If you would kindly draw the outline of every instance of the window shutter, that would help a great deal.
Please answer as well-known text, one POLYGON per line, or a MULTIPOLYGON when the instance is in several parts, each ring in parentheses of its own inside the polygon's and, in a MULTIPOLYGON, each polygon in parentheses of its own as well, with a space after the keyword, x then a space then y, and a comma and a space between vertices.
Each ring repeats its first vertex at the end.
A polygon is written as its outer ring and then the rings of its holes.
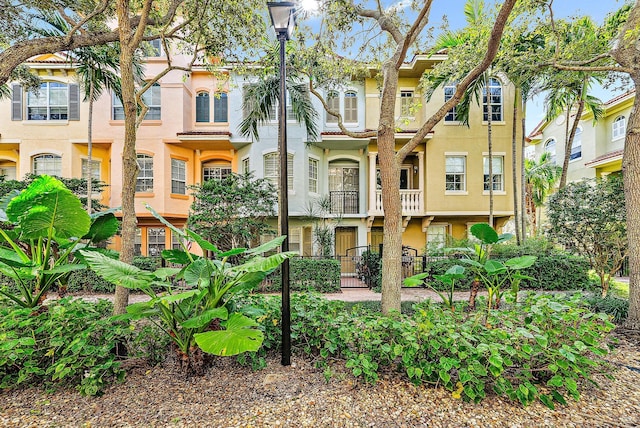
POLYGON ((11 120, 16 121, 21 121, 23 116, 22 99, 22 86, 18 84, 12 84, 12 116, 11 120))
POLYGON ((228 101, 226 93, 220 93, 215 95, 214 102, 214 122, 219 123, 228 122, 228 101))
POLYGON ((79 109, 80 105, 79 94, 79 84, 69 84, 69 111, 68 116, 69 120, 77 121, 80 120, 80 114, 79 109))

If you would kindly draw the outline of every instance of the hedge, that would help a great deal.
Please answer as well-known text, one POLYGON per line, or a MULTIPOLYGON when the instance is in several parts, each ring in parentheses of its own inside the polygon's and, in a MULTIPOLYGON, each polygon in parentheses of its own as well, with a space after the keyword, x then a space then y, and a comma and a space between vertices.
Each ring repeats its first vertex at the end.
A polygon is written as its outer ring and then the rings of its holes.
MULTIPOLYGON (((305 291, 311 289, 324 293, 340 292, 340 271, 341 265, 338 260, 331 259, 294 258, 289 260, 290 264, 290 289, 293 291, 305 291)), ((280 268, 269 275, 262 285, 262 290, 271 292, 281 290, 281 279, 280 268)))

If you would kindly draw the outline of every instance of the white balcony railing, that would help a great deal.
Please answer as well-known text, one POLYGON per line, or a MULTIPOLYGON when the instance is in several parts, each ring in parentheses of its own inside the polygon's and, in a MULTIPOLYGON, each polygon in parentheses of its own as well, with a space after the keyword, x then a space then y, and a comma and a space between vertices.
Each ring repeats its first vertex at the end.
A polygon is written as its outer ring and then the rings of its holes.
MULTIPOLYGON (((423 215, 423 191, 417 189, 405 190, 400 189, 400 193, 402 212, 402 216, 419 215, 423 215)), ((382 194, 381 190, 376 190, 375 205, 370 207, 369 214, 372 215, 384 215, 383 211, 382 194)))

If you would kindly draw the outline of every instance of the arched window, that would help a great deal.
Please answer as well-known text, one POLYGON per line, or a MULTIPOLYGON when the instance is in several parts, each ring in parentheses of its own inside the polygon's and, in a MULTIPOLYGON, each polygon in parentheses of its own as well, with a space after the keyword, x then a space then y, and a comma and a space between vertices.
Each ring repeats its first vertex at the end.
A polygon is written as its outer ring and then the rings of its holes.
POLYGON ((549 139, 545 144, 544 148, 545 152, 549 153, 549 160, 552 164, 556 164, 556 140, 554 139, 549 139))
POLYGON ((223 92, 215 94, 214 101, 214 122, 220 123, 228 122, 228 98, 227 93, 223 92))
POLYGON ((197 92, 196 99, 196 122, 204 122, 206 123, 210 121, 210 100, 209 93, 205 91, 197 92))
POLYGON ((358 123, 358 102, 357 95, 355 91, 347 91, 344 95, 344 116, 343 118, 345 123, 358 123))
MULTIPOLYGON (((327 96, 327 105, 329 109, 336 112, 340 112, 340 104, 339 95, 337 91, 330 91, 327 96)), ((327 113, 326 116, 326 123, 338 123, 338 117, 327 113)))
POLYGON ((579 126, 576 130, 572 143, 570 158, 570 160, 578 159, 582 157, 582 149, 581 138, 583 129, 579 126))
POLYGON ((145 154, 138 154, 137 159, 139 170, 136 183, 136 192, 153 192, 153 157, 145 154))
POLYGON ((43 155, 34 156, 33 161, 32 170, 35 175, 44 175, 61 176, 61 157, 57 155, 51 154, 41 154, 43 155))
POLYGON ((489 78, 488 87, 483 89, 483 121, 488 121, 488 106, 490 106, 491 116, 492 121, 503 121, 502 106, 502 86, 499 80, 495 78, 489 78), (489 94, 489 98, 487 101, 487 88, 489 94))
POLYGON ((612 130, 612 139, 616 139, 624 137, 626 133, 626 118, 623 116, 619 116, 614 120, 612 130))

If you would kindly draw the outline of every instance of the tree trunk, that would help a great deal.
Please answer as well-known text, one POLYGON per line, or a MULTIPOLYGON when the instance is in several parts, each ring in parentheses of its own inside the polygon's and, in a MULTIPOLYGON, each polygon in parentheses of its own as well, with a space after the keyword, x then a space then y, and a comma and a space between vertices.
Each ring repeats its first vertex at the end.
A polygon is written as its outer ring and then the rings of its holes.
MULTIPOLYGON (((640 149, 640 96, 636 95, 633 108, 629 116, 623 159, 623 170, 625 197, 627 216, 627 232, 629 249, 628 253, 630 277, 629 286, 629 309, 625 327, 631 329, 640 330, 640 197, 640 149)), ((635 86, 636 94, 640 94, 640 73, 632 75, 635 86)))
MULTIPOLYGON (((562 172, 559 184, 560 190, 566 186, 567 178, 568 168, 572 147, 573 140, 583 112, 584 108, 584 102, 583 97, 584 85, 583 85, 580 96, 580 100, 578 103, 578 107, 574 121, 569 136, 564 140, 566 141, 562 172)), ((567 125, 568 127, 569 115, 569 111, 568 109, 567 120, 567 125)))
POLYGON ((395 108, 398 73, 394 68, 392 62, 388 61, 383 67, 385 85, 382 92, 380 120, 378 131, 378 151, 384 215, 383 241, 384 249, 382 257, 382 288, 381 305, 383 314, 388 315, 392 310, 401 311, 401 292, 402 272, 401 268, 402 246, 402 212, 400 194, 400 165, 402 161, 396 160, 395 145, 395 108))
POLYGON ((521 242, 519 224, 518 196, 517 163, 517 113, 519 98, 521 96, 521 92, 518 88, 514 101, 513 108, 512 131, 512 173, 513 195, 514 220, 516 240, 518 246, 521 242))
POLYGON ((87 178, 87 212, 90 216, 92 212, 92 124, 93 112, 94 82, 90 82, 89 95, 88 118, 88 138, 87 167, 88 171, 87 178))
MULTIPOLYGON (((129 0, 117 0, 117 8, 121 47, 120 58, 120 65, 122 92, 122 101, 124 112, 125 122, 124 126, 125 130, 122 158, 122 234, 120 260, 126 263, 132 263, 134 255, 136 224, 135 201, 135 187, 138 170, 135 145, 136 139, 136 120, 137 112, 135 96, 135 87, 133 59, 137 45, 134 41, 134 35, 129 24, 129 0)), ((130 291, 123 287, 118 286, 115 291, 114 304, 114 314, 120 314, 125 313, 130 291)))
POLYGON ((521 164, 520 174, 521 184, 521 231, 522 243, 524 243, 526 239, 526 225, 527 221, 526 210, 526 182, 525 159, 526 137, 526 100, 523 96, 521 100, 522 104, 522 112, 521 127, 522 131, 521 140, 521 154, 520 158, 521 164))

